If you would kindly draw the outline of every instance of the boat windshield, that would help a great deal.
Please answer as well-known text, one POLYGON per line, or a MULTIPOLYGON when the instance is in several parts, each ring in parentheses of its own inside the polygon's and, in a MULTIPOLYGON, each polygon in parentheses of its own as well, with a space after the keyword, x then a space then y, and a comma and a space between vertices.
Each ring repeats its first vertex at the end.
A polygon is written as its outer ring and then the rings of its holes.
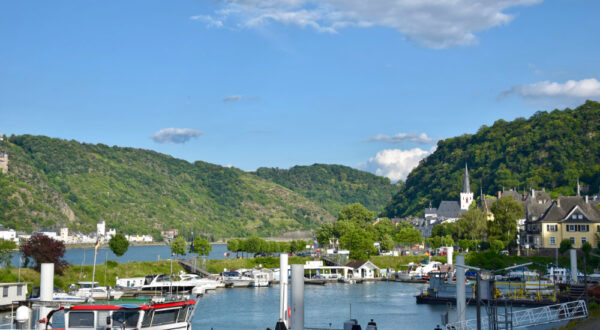
POLYGON ((139 311, 114 311, 111 318, 112 320, 112 327, 127 328, 136 328, 138 323, 139 315, 139 311))

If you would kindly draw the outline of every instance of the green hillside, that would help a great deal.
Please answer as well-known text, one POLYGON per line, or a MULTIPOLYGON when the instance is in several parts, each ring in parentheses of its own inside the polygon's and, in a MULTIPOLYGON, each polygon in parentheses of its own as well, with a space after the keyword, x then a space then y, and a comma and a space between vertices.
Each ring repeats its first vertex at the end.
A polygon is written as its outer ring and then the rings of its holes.
POLYGON ((528 119, 518 118, 510 122, 498 120, 491 127, 482 126, 476 134, 468 134, 440 141, 436 151, 424 160, 409 175, 404 186, 394 197, 383 213, 389 217, 419 214, 431 201, 435 207, 442 200, 458 200, 462 185, 465 162, 468 162, 471 181, 471 188, 477 195, 481 187, 486 194, 494 195, 497 190, 515 188, 521 191, 531 188, 539 189, 543 188, 555 195, 574 195, 578 176, 586 194, 597 193, 600 186, 600 103, 589 101, 575 109, 556 110, 549 112, 539 111, 528 119))
POLYGON ((333 215, 337 215, 344 205, 354 203, 361 203, 370 210, 380 212, 390 201, 393 194, 399 189, 399 185, 391 184, 389 179, 341 165, 331 165, 315 164, 310 166, 295 166, 288 170, 275 168, 259 168, 255 173, 260 177, 288 188, 302 195, 326 209, 333 215))
POLYGON ((7 146, 10 158, 8 175, 0 175, 0 224, 20 230, 52 228, 65 225, 74 230, 88 231, 95 228, 96 221, 104 218, 108 225, 128 233, 159 233, 161 229, 177 228, 186 233, 203 233, 212 237, 246 236, 250 234, 277 235, 288 231, 313 229, 323 222, 333 220, 331 213, 304 197, 282 186, 235 168, 228 168, 199 161, 192 163, 152 151, 131 148, 111 147, 101 144, 94 145, 39 136, 24 135, 11 137, 7 146))

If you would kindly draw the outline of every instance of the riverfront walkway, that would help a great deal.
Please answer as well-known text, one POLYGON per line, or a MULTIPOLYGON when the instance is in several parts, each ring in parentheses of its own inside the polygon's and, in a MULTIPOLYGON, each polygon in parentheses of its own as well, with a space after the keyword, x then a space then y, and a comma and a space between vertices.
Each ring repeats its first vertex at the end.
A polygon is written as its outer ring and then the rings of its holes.
POLYGON ((211 273, 207 270, 203 268, 201 264, 198 264, 197 260, 195 259, 181 259, 177 262, 186 270, 186 272, 205 276, 207 277, 211 275, 211 273))

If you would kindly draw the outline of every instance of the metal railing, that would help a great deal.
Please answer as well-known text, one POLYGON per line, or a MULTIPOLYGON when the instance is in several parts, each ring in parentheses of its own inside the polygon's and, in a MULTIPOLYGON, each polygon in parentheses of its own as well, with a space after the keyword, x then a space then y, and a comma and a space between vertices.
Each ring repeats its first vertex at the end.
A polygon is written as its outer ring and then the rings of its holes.
MULTIPOLYGON (((514 311, 509 315, 502 315, 502 317, 507 317, 511 320, 510 325, 511 328, 521 328, 571 320, 573 319, 586 318, 588 314, 587 306, 584 300, 578 300, 559 304, 522 310, 514 311)), ((463 322, 450 323, 446 325, 446 329, 477 329, 477 319, 471 319, 463 322)), ((489 328, 489 322, 488 318, 481 318, 481 329, 489 328)))

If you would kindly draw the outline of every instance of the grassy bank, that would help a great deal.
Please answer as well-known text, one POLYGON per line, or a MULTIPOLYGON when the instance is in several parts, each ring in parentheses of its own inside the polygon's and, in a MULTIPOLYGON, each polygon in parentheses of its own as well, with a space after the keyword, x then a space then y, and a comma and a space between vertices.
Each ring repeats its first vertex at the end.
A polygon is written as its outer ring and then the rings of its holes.
MULTIPOLYGON (((230 259, 215 259, 207 260, 206 267, 211 273, 221 273, 225 269, 229 269, 252 268, 256 267, 273 268, 279 268, 279 257, 258 257, 256 258, 230 259)), ((288 264, 304 264, 308 260, 313 260, 308 257, 289 257, 288 264)))
MULTIPOLYGON (((170 273, 170 262, 166 260, 151 262, 144 262, 118 263, 111 261, 106 264, 96 265, 95 281, 99 282, 102 285, 109 285, 114 286, 116 281, 116 275, 121 278, 132 277, 141 277, 151 274, 170 273)), ((92 281, 93 266, 89 265, 85 266, 79 266, 71 265, 65 269, 63 276, 55 274, 54 284, 61 289, 67 289, 68 285, 80 281, 92 281)), ((35 270, 28 268, 20 268, 21 282, 32 282, 34 286, 38 286, 40 281, 40 274, 35 270)), ((0 282, 16 282, 18 278, 19 268, 13 268, 0 271, 0 282)), ((173 262, 173 271, 176 273, 183 269, 177 262, 173 262)))

